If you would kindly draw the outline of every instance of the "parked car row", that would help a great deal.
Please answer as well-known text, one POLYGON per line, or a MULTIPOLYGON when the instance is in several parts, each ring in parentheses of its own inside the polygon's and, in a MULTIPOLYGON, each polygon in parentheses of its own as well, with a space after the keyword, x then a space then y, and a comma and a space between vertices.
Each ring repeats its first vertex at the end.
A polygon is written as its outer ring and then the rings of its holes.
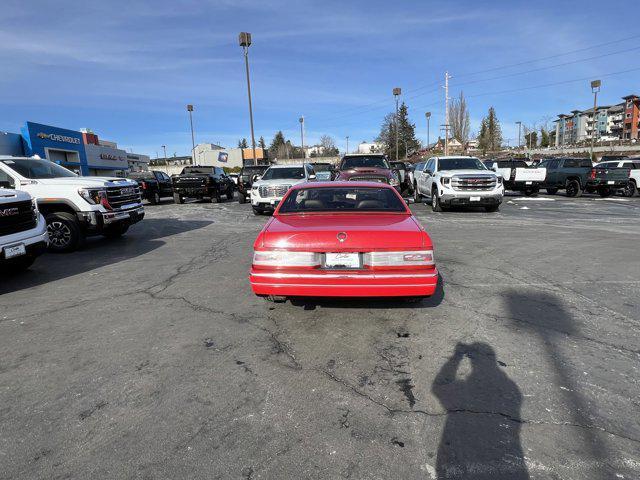
POLYGON ((107 177, 82 177, 51 161, 35 158, 0 156, 0 264, 11 269, 27 268, 47 247, 54 252, 70 252, 82 246, 87 237, 97 235, 116 237, 123 235, 132 225, 142 220, 145 214, 139 184, 132 180, 107 177))

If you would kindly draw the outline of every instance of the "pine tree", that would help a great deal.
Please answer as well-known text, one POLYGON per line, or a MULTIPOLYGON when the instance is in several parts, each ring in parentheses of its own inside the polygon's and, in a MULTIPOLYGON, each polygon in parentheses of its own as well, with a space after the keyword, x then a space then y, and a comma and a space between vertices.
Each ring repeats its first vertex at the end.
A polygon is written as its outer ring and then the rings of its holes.
POLYGON ((550 138, 549 133, 545 127, 541 127, 541 138, 540 145, 543 149, 550 146, 550 138))
POLYGON ((238 141, 238 148, 248 148, 248 143, 246 139, 247 138, 242 138, 242 139, 238 141))
POLYGON ((262 136, 259 138, 258 147, 264 150, 266 149, 266 144, 263 136, 262 136))
POLYGON ((502 134, 500 124, 497 118, 494 107, 490 107, 488 114, 482 121, 480 132, 478 139, 479 143, 479 148, 485 153, 488 151, 496 151, 500 149, 502 144, 502 134))
MULTIPOLYGON (((420 149, 420 144, 415 135, 415 125, 410 122, 408 116, 408 109, 404 101, 398 110, 398 152, 399 158, 406 158, 407 154, 410 154, 420 149)), ((396 122, 395 113, 388 113, 385 117, 381 126, 381 129, 376 141, 384 145, 384 151, 390 158, 395 159, 396 137, 396 122)))
POLYGON ((282 131, 278 131, 275 135, 268 150, 269 154, 269 158, 282 158, 286 157, 286 143, 285 138, 282 131))

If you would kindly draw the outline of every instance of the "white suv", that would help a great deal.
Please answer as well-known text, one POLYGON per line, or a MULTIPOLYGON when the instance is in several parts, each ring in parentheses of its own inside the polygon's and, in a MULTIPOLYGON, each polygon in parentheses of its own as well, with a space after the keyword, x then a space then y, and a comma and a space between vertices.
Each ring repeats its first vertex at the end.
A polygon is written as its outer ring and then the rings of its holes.
POLYGON ((251 193, 251 201, 254 214, 258 215, 268 211, 273 211, 278 204, 290 188, 294 185, 310 181, 314 181, 316 177, 313 167, 309 164, 298 164, 296 165, 273 165, 269 167, 259 179, 252 184, 251 193))
POLYGON ((49 232, 50 249, 57 251, 71 251, 81 246, 88 235, 103 235, 109 237, 116 237, 125 233, 131 225, 141 220, 145 215, 137 182, 121 178, 99 177, 82 177, 48 160, 35 158, 0 156, 0 184, 6 188, 26 191, 36 200, 40 211, 45 218, 49 232))
POLYGON ((502 177, 491 171, 477 158, 466 156, 448 156, 446 157, 434 157, 423 163, 417 165, 414 174, 415 181, 414 195, 417 203, 423 196, 430 199, 433 211, 440 212, 452 206, 462 205, 469 206, 482 206, 488 211, 492 212, 498 210, 504 196, 504 187, 502 177))
POLYGON ((0 188, 0 266, 15 270, 22 270, 27 268, 34 262, 35 258, 46 250, 48 243, 47 227, 44 219, 38 210, 36 203, 28 193, 19 191, 0 188))

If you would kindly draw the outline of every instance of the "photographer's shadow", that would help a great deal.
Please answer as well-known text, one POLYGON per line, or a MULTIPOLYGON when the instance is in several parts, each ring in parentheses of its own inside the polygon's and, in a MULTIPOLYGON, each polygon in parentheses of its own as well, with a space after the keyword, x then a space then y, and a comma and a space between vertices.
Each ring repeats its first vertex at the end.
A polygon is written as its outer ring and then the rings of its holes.
POLYGON ((521 480, 529 478, 520 441, 520 411, 522 396, 517 386, 502 370, 491 347, 483 342, 467 345, 458 343, 453 354, 440 370, 432 386, 432 391, 447 411, 447 418, 438 449, 436 466, 438 479, 500 479, 521 480), (461 362, 465 357, 470 360, 471 370, 466 378, 456 378, 461 362))

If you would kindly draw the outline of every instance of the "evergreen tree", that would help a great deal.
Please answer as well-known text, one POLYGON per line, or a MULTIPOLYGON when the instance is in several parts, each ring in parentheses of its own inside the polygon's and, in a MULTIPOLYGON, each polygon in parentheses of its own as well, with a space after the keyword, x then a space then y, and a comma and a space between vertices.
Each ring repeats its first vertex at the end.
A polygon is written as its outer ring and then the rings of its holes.
POLYGON ((238 141, 238 148, 248 148, 248 143, 246 139, 247 138, 242 138, 242 139, 238 141))
POLYGON ((266 144, 263 136, 262 136, 259 138, 258 147, 264 150, 266 150, 266 144))
POLYGON ((485 154, 488 151, 496 151, 500 149, 502 144, 502 134, 500 124, 497 118, 494 107, 490 107, 487 116, 482 120, 480 132, 478 137, 479 147, 485 154))
POLYGON ((270 159, 279 158, 287 158, 287 151, 285 138, 282 131, 278 131, 275 135, 268 150, 269 156, 270 159))
MULTIPOLYGON (((410 154, 420 149, 420 144, 415 135, 415 125, 410 122, 408 116, 408 109, 404 101, 398 110, 398 152, 399 158, 405 158, 410 154)), ((376 141, 384 145, 384 151, 390 158, 395 159, 396 137, 396 117, 395 113, 388 113, 385 117, 381 126, 381 129, 376 141)))
POLYGON ((543 149, 550 146, 550 138, 549 133, 545 127, 541 127, 541 138, 540 145, 543 149))

